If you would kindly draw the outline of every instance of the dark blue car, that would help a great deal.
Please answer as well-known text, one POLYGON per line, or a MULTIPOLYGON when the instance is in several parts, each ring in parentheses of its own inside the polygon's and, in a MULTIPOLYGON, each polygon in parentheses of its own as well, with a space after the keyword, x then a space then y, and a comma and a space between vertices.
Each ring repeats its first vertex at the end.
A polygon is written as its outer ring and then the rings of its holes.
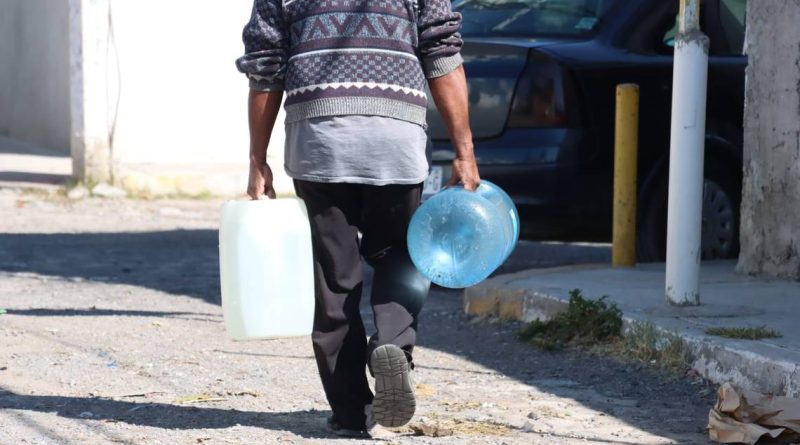
MULTIPOLYGON (((611 229, 615 87, 622 82, 640 85, 638 252, 640 262, 665 258, 667 190, 673 53, 678 1, 652 0, 461 0, 452 4, 463 16, 464 57, 469 86, 469 102, 476 153, 482 177, 503 186, 521 210, 523 232, 527 237, 581 240, 609 240, 611 229)), ((702 25, 712 44, 710 49, 703 224, 703 258, 731 257, 738 253, 738 228, 742 173, 742 148, 745 56, 743 55, 745 0, 703 0, 702 25)), ((426 185, 428 193, 437 190, 448 177, 453 153, 442 122, 431 103, 429 123, 433 144, 434 173, 426 185)))

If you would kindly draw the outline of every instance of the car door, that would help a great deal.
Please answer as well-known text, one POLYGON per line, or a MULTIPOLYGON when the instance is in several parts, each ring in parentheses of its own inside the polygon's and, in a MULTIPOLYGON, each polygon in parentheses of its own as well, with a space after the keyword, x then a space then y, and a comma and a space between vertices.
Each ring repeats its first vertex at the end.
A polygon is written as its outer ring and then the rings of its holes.
POLYGON ((726 155, 741 163, 741 151, 743 135, 743 109, 745 89, 745 70, 748 58, 743 54, 745 26, 746 0, 708 0, 707 11, 704 23, 704 30, 710 39, 709 62, 709 77, 707 109, 707 134, 728 145, 727 153, 720 153, 720 157, 726 155))
POLYGON ((610 233, 613 186, 615 93, 618 84, 634 83, 640 86, 639 164, 641 173, 653 165, 654 161, 668 150, 672 73, 672 57, 669 52, 660 48, 662 38, 676 20, 670 4, 658 0, 642 1, 624 1, 626 15, 616 30, 602 39, 572 48, 562 48, 564 59, 569 61, 569 68, 578 80, 582 101, 583 119, 594 143, 584 144, 578 157, 581 164, 575 178, 584 194, 583 198, 576 194, 574 201, 576 212, 596 226, 601 226, 606 236, 610 233))

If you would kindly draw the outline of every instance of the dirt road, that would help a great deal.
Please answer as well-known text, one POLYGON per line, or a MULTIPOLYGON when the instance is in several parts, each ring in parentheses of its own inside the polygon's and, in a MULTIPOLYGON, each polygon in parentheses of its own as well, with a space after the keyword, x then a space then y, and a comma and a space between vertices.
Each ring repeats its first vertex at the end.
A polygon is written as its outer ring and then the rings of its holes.
MULTIPOLYGON (((236 343, 225 337, 219 302, 216 235, 219 201, 51 200, 0 189, 0 306, 8 312, 0 317, 0 444, 209 444, 356 443, 360 441, 337 439, 324 430, 328 408, 316 373, 308 338, 236 343)), ((419 410, 410 427, 383 433, 388 444, 617 444, 708 443, 703 431, 712 396, 686 381, 669 381, 648 371, 583 354, 542 352, 515 341, 513 325, 471 320, 462 315, 460 292, 433 290, 421 320, 420 345, 416 354, 419 410)), ((527 244, 509 264, 517 268, 595 259, 608 253, 592 247, 527 244)))

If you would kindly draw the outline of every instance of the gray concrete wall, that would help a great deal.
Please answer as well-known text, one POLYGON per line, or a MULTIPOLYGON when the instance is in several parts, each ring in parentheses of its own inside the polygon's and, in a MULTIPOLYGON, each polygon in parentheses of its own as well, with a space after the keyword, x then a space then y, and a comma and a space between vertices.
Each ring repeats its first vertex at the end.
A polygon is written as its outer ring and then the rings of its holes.
POLYGON ((793 0, 748 1, 746 52, 749 56, 745 109, 744 148, 744 181, 741 214, 741 253, 737 270, 744 273, 758 273, 787 278, 800 278, 800 45, 800 2, 793 0))
POLYGON ((0 0, 0 133, 50 148, 70 152, 69 31, 68 0, 0 0))

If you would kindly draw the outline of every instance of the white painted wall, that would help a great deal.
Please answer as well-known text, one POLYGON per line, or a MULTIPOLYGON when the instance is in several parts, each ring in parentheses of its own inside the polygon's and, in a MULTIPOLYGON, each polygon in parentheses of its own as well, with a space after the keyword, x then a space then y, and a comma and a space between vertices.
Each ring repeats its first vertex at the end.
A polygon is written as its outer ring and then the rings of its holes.
POLYGON ((68 5, 67 0, 0 0, 0 134, 10 136, 69 153, 70 139, 68 5))
MULTIPOLYGON (((116 47, 112 47, 108 73, 112 104, 119 96, 119 110, 113 150, 114 161, 119 164, 141 163, 188 164, 246 163, 248 148, 246 102, 248 90, 246 78, 235 69, 234 60, 243 53, 241 32, 250 15, 253 0, 111 0, 111 9, 116 47), (117 65, 120 81, 117 86, 117 65)), ((283 149, 282 125, 275 125, 278 131, 272 145, 272 154, 283 149)))
MULTIPOLYGON (((0 133, 48 147, 72 152, 76 176, 98 180, 113 178, 116 183, 157 193, 179 192, 228 194, 245 191, 248 156, 246 100, 248 90, 246 78, 235 69, 234 60, 244 52, 240 34, 251 13, 252 0, 0 0, 0 133)), ((270 162, 277 174, 282 172, 284 135, 281 115, 270 146, 270 162)), ((287 177, 276 178, 282 191, 292 189, 287 177)))

